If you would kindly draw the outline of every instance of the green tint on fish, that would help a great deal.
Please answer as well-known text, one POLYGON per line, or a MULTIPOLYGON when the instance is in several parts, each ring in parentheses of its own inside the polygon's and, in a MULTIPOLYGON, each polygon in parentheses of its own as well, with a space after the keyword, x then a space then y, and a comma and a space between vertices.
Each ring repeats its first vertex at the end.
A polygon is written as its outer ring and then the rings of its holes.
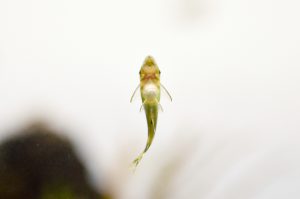
POLYGON ((132 100, 139 87, 140 91, 142 100, 142 105, 141 109, 144 108, 146 116, 148 128, 148 138, 146 146, 142 153, 133 161, 135 168, 139 163, 143 156, 147 151, 151 145, 156 131, 156 128, 159 108, 161 108, 160 101, 161 88, 163 88, 169 96, 172 101, 172 99, 167 90, 161 85, 160 80, 160 71, 154 60, 152 56, 147 56, 139 72, 140 76, 140 83, 134 92, 131 99, 132 100))

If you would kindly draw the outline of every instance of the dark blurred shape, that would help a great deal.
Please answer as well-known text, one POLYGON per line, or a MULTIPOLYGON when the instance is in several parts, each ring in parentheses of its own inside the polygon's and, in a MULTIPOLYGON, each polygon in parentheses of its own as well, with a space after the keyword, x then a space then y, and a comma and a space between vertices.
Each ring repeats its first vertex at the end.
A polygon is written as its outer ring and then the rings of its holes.
POLYGON ((3 142, 0 146, 0 199, 95 199, 108 198, 93 189, 88 182, 87 175, 85 168, 75 153, 71 144, 67 139, 58 136, 44 125, 39 122, 21 131, 18 135, 3 142))

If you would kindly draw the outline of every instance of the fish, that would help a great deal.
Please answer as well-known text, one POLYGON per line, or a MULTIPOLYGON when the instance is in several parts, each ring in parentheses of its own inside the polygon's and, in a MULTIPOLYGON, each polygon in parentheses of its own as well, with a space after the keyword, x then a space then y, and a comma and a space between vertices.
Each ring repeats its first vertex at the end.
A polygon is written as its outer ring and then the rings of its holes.
POLYGON ((173 100, 171 96, 165 87, 161 84, 160 80, 160 76, 161 72, 152 56, 147 56, 144 61, 139 72, 140 80, 139 84, 132 95, 130 102, 132 102, 134 97, 135 97, 138 90, 140 90, 141 97, 142 103, 140 110, 141 112, 142 108, 145 112, 148 130, 148 137, 146 145, 144 149, 136 159, 132 163, 135 168, 137 167, 146 152, 147 152, 151 145, 155 135, 159 110, 163 110, 161 104, 160 105, 161 90, 164 90, 171 101, 173 100))

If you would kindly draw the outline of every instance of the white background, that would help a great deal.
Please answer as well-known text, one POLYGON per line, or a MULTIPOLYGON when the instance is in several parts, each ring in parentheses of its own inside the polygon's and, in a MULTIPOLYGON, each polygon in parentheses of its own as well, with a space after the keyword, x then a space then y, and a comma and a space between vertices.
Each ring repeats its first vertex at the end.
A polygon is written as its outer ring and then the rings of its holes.
POLYGON ((276 0, 165 0, 90 1, 68 0, 43 1, 39 0, 1 0, 0 5, 0 140, 37 119, 43 120, 56 129, 60 130, 73 141, 90 171, 94 184, 113 193, 115 197, 124 199, 159 198, 245 199, 250 198, 260 199, 299 198, 300 194, 300 92, 300 59, 299 1, 293 0, 282 1, 276 0), (164 112, 160 114, 156 136, 153 144, 134 174, 127 167, 145 146, 147 131, 144 113, 139 113, 140 102, 129 104, 129 99, 139 80, 138 71, 146 55, 153 55, 162 72, 161 80, 173 96, 174 102, 162 101, 164 112))

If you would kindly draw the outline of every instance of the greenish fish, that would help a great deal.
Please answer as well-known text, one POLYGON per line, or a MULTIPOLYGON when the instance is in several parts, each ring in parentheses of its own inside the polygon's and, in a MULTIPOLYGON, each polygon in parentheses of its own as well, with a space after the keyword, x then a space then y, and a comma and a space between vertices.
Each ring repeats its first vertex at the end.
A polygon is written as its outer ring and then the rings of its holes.
POLYGON ((165 91, 169 97, 172 102, 172 98, 169 93, 166 89, 160 82, 160 75, 161 73, 153 57, 147 56, 141 68, 139 73, 140 77, 140 83, 134 92, 131 98, 130 103, 133 99, 138 90, 140 89, 141 96, 142 100, 142 105, 140 110, 144 109, 145 111, 148 129, 148 138, 146 146, 142 153, 133 161, 134 168, 138 165, 144 155, 150 147, 154 137, 156 130, 158 114, 159 109, 163 110, 160 104, 161 89, 165 91))

